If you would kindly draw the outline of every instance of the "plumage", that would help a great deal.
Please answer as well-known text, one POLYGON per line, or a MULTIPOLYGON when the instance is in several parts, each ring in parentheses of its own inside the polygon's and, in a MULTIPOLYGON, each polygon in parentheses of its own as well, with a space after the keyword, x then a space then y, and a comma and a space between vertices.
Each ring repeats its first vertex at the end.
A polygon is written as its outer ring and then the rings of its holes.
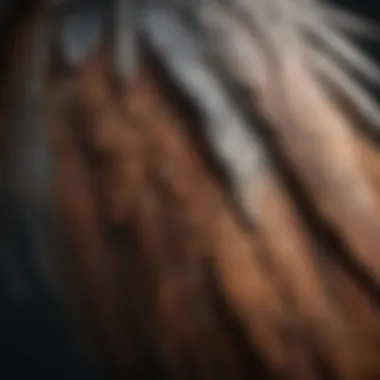
MULTIPOLYGON (((380 255, 379 151, 378 142, 379 108, 367 85, 378 85, 379 68, 372 58, 366 57, 355 38, 377 33, 377 26, 326 2, 312 0, 206 0, 68 1, 41 3, 28 18, 14 23, 11 46, 22 53, 11 55, 2 92, 7 102, 1 118, 5 136, 1 196, 8 205, 5 223, 14 215, 27 222, 35 271, 75 323, 84 346, 106 372, 106 378, 167 379, 308 379, 333 378, 358 380, 379 377, 380 318, 379 313, 380 255)), ((9 273, 23 272, 3 254, 5 290, 9 273)))

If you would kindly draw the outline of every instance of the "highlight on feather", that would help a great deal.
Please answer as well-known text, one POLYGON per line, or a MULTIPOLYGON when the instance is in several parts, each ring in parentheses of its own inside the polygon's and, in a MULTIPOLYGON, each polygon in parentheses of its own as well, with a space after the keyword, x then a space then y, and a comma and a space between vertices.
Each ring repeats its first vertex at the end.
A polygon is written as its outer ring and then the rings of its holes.
POLYGON ((152 8, 145 10, 142 19, 142 26, 146 38, 151 44, 157 55, 161 58, 169 73, 175 76, 176 83, 186 91, 185 95, 195 104, 200 112, 204 124, 207 141, 211 142, 213 154, 218 158, 230 177, 234 192, 241 205, 242 211, 252 223, 255 219, 249 203, 249 196, 246 192, 250 181, 255 181, 255 177, 259 175, 265 160, 261 147, 261 143, 257 141, 243 116, 235 110, 237 106, 231 102, 223 92, 222 85, 214 70, 209 70, 206 56, 202 44, 198 42, 195 36, 183 26, 183 21, 176 14, 168 9, 152 8))
MULTIPOLYGON (((101 41, 103 33, 103 11, 97 7, 93 7, 88 9, 69 12, 68 10, 56 18, 58 18, 58 31, 59 29, 57 40, 59 50, 66 65, 75 68, 80 67, 88 56, 95 51, 101 41)), ((60 14, 59 10, 55 10, 57 14, 60 14)))
MULTIPOLYGON (((312 140, 317 138, 327 146, 333 146, 333 141, 347 141, 345 152, 341 149, 342 157, 336 152, 330 152, 336 155, 332 162, 323 162, 327 152, 323 151, 314 163, 316 172, 325 173, 324 192, 334 183, 329 194, 315 204, 326 203, 328 198, 342 211, 347 207, 342 205, 342 200, 332 201, 339 192, 339 185, 344 192, 344 186, 337 184, 346 176, 347 183, 358 185, 350 194, 354 202, 362 202, 358 209, 364 207, 362 196, 369 201, 367 218, 377 207, 374 194, 359 168, 352 146, 353 142, 348 144, 353 124, 346 119, 342 119, 343 115, 332 95, 338 95, 349 100, 352 107, 364 120, 364 126, 370 130, 377 129, 380 118, 378 107, 375 102, 347 70, 347 65, 373 80, 378 80, 378 68, 335 30, 320 18, 322 3, 313 1, 284 2, 268 1, 259 12, 256 7, 260 8, 260 2, 242 1, 228 3, 228 8, 235 12, 231 14, 225 11, 222 17, 237 17, 244 22, 243 26, 235 24, 235 30, 229 30, 231 40, 235 37, 235 46, 242 42, 241 33, 252 33, 251 48, 247 42, 246 47, 252 52, 250 56, 259 55, 259 72, 264 71, 265 84, 255 88, 260 78, 252 78, 252 73, 237 72, 236 68, 244 66, 244 62, 239 62, 242 56, 226 57, 226 51, 220 49, 219 56, 226 62, 230 63, 230 72, 243 84, 252 88, 252 92, 266 108, 265 117, 273 129, 285 140, 291 133, 289 127, 297 121, 304 137, 309 127, 309 141, 305 140, 305 144, 314 144, 312 140), (307 121, 308 115, 321 112, 325 108, 330 111, 330 117, 326 115, 313 125, 307 121), (276 118, 276 105, 284 108, 276 118), (316 46, 314 41, 322 41, 328 48, 320 44, 316 46), (330 130, 324 130, 328 120, 330 130), (282 129, 281 124, 286 125, 286 129, 282 129), (304 92, 296 93, 296 89, 304 92), (270 90, 274 96, 268 95, 270 90)), ((356 257, 379 286, 380 270, 374 240, 366 234, 359 246, 355 244, 354 250, 361 252, 356 257)), ((332 216, 330 206, 322 206, 325 220, 332 224, 345 235, 356 234, 357 211, 353 212, 351 222, 337 221, 338 215, 332 216)), ((315 182, 316 173, 306 174, 311 168, 301 169, 301 162, 293 161, 292 165, 302 172, 301 179, 311 193, 316 193, 318 187, 315 182)), ((213 26, 219 28, 224 19, 217 20, 218 12, 206 7, 218 7, 217 2, 212 5, 205 4, 205 10, 209 13, 203 15, 203 23, 207 28, 208 18, 213 17, 213 26)), ((296 151, 289 140, 287 148, 289 155, 295 160, 302 160, 302 156, 296 157, 296 151)), ((376 213, 373 212, 372 223, 377 226, 376 213)))
POLYGON ((138 27, 138 22, 139 16, 137 12, 138 8, 135 0, 113 0, 113 9, 111 23, 111 27, 113 31, 112 36, 112 41, 111 45, 113 49, 114 57, 114 71, 123 81, 130 80, 136 72, 137 62, 137 40, 136 36, 138 27))

